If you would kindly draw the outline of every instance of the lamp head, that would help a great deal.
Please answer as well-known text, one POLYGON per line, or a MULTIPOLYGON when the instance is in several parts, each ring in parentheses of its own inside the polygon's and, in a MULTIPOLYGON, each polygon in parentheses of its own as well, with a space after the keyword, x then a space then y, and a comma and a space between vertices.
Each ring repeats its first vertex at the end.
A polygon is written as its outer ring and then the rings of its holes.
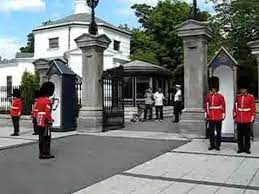
POLYGON ((97 4, 98 6, 99 0, 87 0, 87 5, 93 9, 96 8, 97 4))

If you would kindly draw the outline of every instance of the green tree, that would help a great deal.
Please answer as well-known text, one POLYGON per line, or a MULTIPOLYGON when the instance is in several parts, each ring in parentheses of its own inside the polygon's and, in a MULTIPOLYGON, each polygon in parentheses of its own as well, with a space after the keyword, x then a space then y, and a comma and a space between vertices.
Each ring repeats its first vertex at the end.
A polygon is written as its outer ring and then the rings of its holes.
POLYGON ((28 72, 24 72, 22 77, 21 86, 21 94, 25 104, 24 105, 24 114, 30 114, 31 110, 31 107, 34 101, 34 90, 39 89, 40 78, 38 73, 34 74, 28 72))
POLYGON ((22 53, 33 53, 34 51, 34 38, 33 33, 30 33, 27 37, 27 45, 25 47, 21 47, 20 50, 22 53))
MULTIPOLYGON (((251 51, 247 45, 248 42, 259 38, 259 4, 258 0, 237 0, 233 1, 225 0, 223 2, 216 0, 212 1, 216 4, 215 9, 216 12, 215 16, 211 17, 211 21, 215 29, 216 38, 213 41, 213 46, 216 47, 223 45, 229 49, 235 58, 238 62, 240 66, 239 75, 249 75, 250 80, 252 83, 256 83, 257 77, 257 67, 256 62, 254 56, 251 55, 251 51)), ((252 91, 257 94, 255 85, 252 91)))
MULTIPOLYGON (((27 37, 27 41, 26 46, 20 48, 20 52, 23 53, 34 53, 34 36, 32 32, 28 34, 27 37)), ((47 25, 53 23, 51 22, 53 21, 49 20, 41 23, 43 24, 41 25, 47 25)))
MULTIPOLYGON (((135 10, 135 14, 138 18, 138 22, 142 25, 139 29, 132 29, 131 53, 130 60, 141 60, 153 63, 156 63, 169 69, 173 71, 177 66, 183 63, 183 59, 182 40, 177 36, 176 31, 176 26, 187 20, 190 16, 191 7, 186 3, 182 1, 178 0, 167 0, 163 1, 159 1, 157 5, 154 7, 144 4, 136 4, 131 8, 135 10)), ((207 12, 202 12, 198 11, 198 19, 202 21, 207 20, 208 16, 209 16, 207 12)))

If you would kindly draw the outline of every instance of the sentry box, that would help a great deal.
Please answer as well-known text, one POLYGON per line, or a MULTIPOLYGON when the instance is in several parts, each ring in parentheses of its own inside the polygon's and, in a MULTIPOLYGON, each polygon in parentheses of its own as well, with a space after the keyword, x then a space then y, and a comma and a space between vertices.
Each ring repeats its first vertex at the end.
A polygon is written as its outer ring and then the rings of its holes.
POLYGON ((67 65, 67 63, 60 59, 50 61, 50 65, 49 69, 47 73, 48 80, 55 84, 55 91, 52 97, 51 96, 52 102, 52 115, 54 120, 53 127, 53 131, 63 132, 67 131, 71 131, 76 129, 77 104, 76 85, 76 75, 67 65))

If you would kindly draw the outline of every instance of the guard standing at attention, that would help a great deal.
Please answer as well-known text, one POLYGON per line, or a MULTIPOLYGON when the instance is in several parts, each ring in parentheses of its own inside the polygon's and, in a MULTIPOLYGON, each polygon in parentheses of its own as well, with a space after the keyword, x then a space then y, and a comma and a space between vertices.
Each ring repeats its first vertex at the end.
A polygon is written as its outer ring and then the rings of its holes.
POLYGON ((38 109, 36 107, 38 99, 39 94, 39 90, 35 90, 34 93, 34 102, 32 106, 32 110, 31 114, 33 126, 34 131, 33 135, 38 135, 39 133, 38 134, 37 123, 37 115, 38 109))
POLYGON ((249 83, 247 82, 248 78, 246 77, 241 77, 238 81, 238 85, 239 93, 236 98, 236 100, 234 106, 234 118, 237 125, 237 135, 238 149, 237 153, 239 153, 246 152, 247 154, 251 153, 250 149, 251 143, 250 144, 251 126, 254 121, 255 121, 256 113, 255 99, 253 95, 248 92, 249 83))
POLYGON ((53 95, 55 87, 53 83, 51 82, 45 82, 41 87, 39 93, 39 97, 36 106, 37 111, 38 109, 37 116, 37 126, 39 134, 39 158, 42 159, 47 159, 54 158, 54 156, 50 154, 51 134, 51 127, 53 120, 51 115, 52 105, 50 97, 51 96, 53 95))
POLYGON ((20 117, 22 113, 23 109, 23 100, 21 99, 20 90, 18 89, 14 89, 13 92, 13 100, 12 98, 11 103, 10 115, 11 115, 14 129, 14 133, 10 135, 12 136, 19 136, 19 123, 20 117))
POLYGON ((182 98, 181 85, 176 85, 176 92, 174 96, 174 112, 175 118, 174 122, 177 123, 179 122, 179 116, 181 115, 182 109, 182 98))
POLYGON ((219 79, 216 77, 211 77, 209 80, 209 84, 210 92, 207 96, 205 106, 205 117, 209 123, 209 133, 210 145, 209 150, 214 150, 212 149, 220 150, 221 142, 221 138, 222 122, 225 118, 225 100, 223 95, 219 93, 218 94, 219 88, 219 79), (217 135, 215 136, 215 130, 217 135))

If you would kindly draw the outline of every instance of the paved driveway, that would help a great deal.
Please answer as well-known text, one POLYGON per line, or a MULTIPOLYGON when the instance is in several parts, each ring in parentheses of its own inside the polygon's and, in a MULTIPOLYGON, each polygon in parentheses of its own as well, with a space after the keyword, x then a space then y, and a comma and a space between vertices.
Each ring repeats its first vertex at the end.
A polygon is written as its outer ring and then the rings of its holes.
POLYGON ((146 162, 166 152, 186 143, 186 141, 170 140, 154 140, 114 137, 106 137, 86 135, 77 135, 54 140, 52 150, 56 158, 52 160, 38 160, 38 146, 36 143, 15 148, 0 151, 0 183, 1 193, 8 194, 58 194, 71 193, 98 182, 102 180, 146 162))

